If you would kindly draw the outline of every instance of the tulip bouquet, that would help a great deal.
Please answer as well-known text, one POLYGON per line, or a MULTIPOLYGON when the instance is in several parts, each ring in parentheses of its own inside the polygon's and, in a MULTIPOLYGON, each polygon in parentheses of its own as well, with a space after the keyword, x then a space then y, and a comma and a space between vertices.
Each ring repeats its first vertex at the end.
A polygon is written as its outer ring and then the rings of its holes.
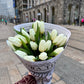
POLYGON ((67 37, 63 34, 59 34, 59 36, 56 29, 53 29, 51 33, 47 32, 49 31, 45 32, 44 22, 42 21, 36 21, 36 22, 32 24, 32 28, 28 30, 30 31, 28 32, 26 32, 26 30, 24 28, 20 29, 20 32, 16 30, 15 30, 17 34, 17 35, 13 37, 9 37, 7 41, 8 46, 19 56, 25 59, 25 60, 34 62, 35 61, 41 61, 50 59, 62 52, 64 50, 64 46, 67 40, 67 37))
POLYGON ((40 84, 42 80, 42 83, 45 84, 51 84, 52 74, 54 70, 56 61, 59 57, 66 46, 67 41, 68 41, 71 34, 70 31, 65 28, 64 28, 60 26, 47 23, 45 23, 42 21, 37 21, 33 23, 28 23, 15 26, 14 27, 17 34, 17 35, 13 37, 9 37, 7 41, 8 46, 12 49, 17 56, 22 62, 25 66, 36 79, 37 83, 38 84, 40 84), (49 31, 48 28, 53 28, 53 29, 49 31), (26 28, 27 26, 28 30, 26 28), (23 28, 20 27, 25 27, 23 28))

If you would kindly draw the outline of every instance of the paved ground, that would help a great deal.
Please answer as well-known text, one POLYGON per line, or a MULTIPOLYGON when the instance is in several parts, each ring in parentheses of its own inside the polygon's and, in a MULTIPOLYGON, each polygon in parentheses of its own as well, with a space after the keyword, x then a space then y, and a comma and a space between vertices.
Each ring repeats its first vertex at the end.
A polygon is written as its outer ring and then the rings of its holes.
POLYGON ((69 41, 68 46, 65 51, 64 54, 66 56, 73 58, 75 60, 76 60, 81 63, 84 64, 84 26, 81 27, 77 26, 71 26, 65 25, 64 27, 68 28, 70 30, 72 34, 69 41))
MULTIPOLYGON (((84 84, 84 38, 83 40, 84 36, 84 27, 69 26, 67 25, 64 27, 67 27, 70 31, 71 29, 72 35, 69 42, 68 46, 63 54, 58 60, 56 65, 55 72, 53 74, 52 84, 84 84)), ((6 44, 6 41, 9 36, 14 36, 15 32, 14 34, 13 27, 15 25, 11 24, 7 24, 9 25, 7 26, 0 24, 0 84, 13 84, 17 81, 21 79, 28 71, 20 61, 13 53, 8 47, 6 44)), ((62 26, 64 26, 63 24, 62 26)))

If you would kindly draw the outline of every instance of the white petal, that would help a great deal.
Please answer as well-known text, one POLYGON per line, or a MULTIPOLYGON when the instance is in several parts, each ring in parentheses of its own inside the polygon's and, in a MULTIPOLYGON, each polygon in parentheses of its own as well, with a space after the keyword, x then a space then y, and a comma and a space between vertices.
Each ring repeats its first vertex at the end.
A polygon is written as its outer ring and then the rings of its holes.
POLYGON ((43 52, 39 55, 39 59, 42 60, 46 60, 48 57, 46 52, 43 52))
POLYGON ((63 46, 66 42, 67 41, 67 37, 65 35, 64 38, 62 42, 61 42, 59 46, 63 46))
POLYGON ((37 30, 37 24, 38 24, 40 28, 40 21, 36 20, 36 22, 34 22, 34 28, 33 28, 36 33, 37 30))
POLYGON ((29 38, 30 38, 28 33, 23 29, 22 30, 22 34, 28 37, 29 38))
POLYGON ((11 42, 7 40, 6 42, 9 47, 13 50, 15 51, 16 50, 12 43, 11 42))
POLYGON ((35 31, 32 29, 29 30, 30 35, 30 39, 34 41, 35 41, 35 31))
POLYGON ((14 52, 19 56, 23 58, 24 56, 28 56, 27 55, 25 52, 18 50, 14 52))
POLYGON ((58 55, 59 54, 65 49, 62 47, 60 47, 54 50, 54 53, 55 51, 58 55))
POLYGON ((43 34, 45 32, 44 23, 42 20, 40 23, 40 33, 43 34))
POLYGON ((64 34, 59 34, 53 41, 53 43, 58 44, 59 44, 61 40, 64 36, 64 34))
POLYGON ((51 35, 51 40, 54 40, 57 36, 57 30, 55 29, 53 29, 50 35, 51 35))
POLYGON ((48 40, 45 45, 44 48, 45 46, 46 50, 48 49, 49 50, 51 46, 51 40, 48 40))
POLYGON ((41 40, 39 44, 39 50, 40 52, 44 52, 46 50, 45 43, 46 43, 45 40, 41 40))
POLYGON ((20 39, 13 37, 9 37, 8 40, 14 45, 18 47, 21 47, 22 43, 20 39))
POLYGON ((37 50, 37 44, 35 42, 31 41, 30 40, 30 45, 32 49, 33 50, 37 50))
POLYGON ((35 57, 33 56, 24 56, 24 59, 31 62, 35 62, 35 57))
POLYGON ((16 35, 15 37, 22 40, 26 45, 27 43, 27 41, 25 37, 21 35, 16 35))

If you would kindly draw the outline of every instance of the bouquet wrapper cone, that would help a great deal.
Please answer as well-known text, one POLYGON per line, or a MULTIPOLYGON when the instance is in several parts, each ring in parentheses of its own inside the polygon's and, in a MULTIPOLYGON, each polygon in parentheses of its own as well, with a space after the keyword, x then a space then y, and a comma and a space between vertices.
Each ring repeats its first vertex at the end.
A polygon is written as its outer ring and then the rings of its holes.
MULTIPOLYGON (((31 62, 27 61, 22 58, 18 56, 17 56, 21 61, 24 65, 36 79, 37 83, 38 84, 51 84, 52 77, 52 73, 53 73, 55 67, 56 61, 61 55, 63 53, 60 53, 60 54, 56 56, 51 59, 45 61, 31 62)), ((51 29, 56 29, 58 32, 58 34, 62 33, 67 36, 67 41, 68 43, 69 37, 70 39, 71 32, 67 29, 58 25, 51 24, 49 23, 45 23, 45 33, 47 31, 51 32, 53 30, 51 29)), ((18 30, 19 32, 20 30, 20 28, 24 28, 28 31, 32 26, 32 23, 25 23, 23 24, 19 24, 21 25, 14 26, 14 29, 18 30)), ((67 44, 66 42, 65 48, 67 45, 67 44)))

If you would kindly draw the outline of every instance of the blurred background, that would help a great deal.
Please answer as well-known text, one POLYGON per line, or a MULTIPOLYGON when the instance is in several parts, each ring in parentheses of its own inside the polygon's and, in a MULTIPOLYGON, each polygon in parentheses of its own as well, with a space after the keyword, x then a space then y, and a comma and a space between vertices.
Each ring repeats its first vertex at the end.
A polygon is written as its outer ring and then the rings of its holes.
POLYGON ((84 24, 84 9, 83 11, 84 5, 84 0, 7 0, 9 1, 5 0, 0 0, 0 22, 2 18, 6 19, 5 18, 9 21, 13 23, 21 23, 32 22, 36 20, 42 20, 49 23, 58 24, 63 24, 76 25, 80 25, 80 26, 84 24))

